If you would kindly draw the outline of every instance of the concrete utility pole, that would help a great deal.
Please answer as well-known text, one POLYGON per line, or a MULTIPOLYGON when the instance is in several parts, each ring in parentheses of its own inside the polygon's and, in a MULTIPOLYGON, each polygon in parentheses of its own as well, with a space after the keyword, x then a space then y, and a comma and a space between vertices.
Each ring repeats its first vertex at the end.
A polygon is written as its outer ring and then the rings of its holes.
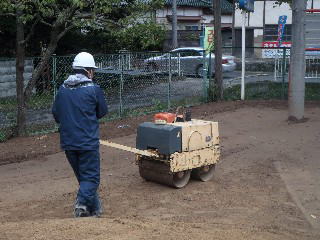
POLYGON ((304 118, 304 110, 305 88, 305 25, 307 0, 293 0, 292 5, 292 36, 291 59, 290 69, 289 84, 289 94, 288 98, 289 110, 288 114, 289 116, 289 120, 300 120, 304 118))
POLYGON ((221 22, 221 0, 215 0, 214 2, 213 0, 214 18, 214 43, 215 63, 215 81, 216 89, 215 96, 217 100, 222 100, 223 98, 223 86, 222 65, 222 43, 221 22))
POLYGON ((172 0, 172 49, 176 48, 178 47, 177 30, 177 0, 172 0))

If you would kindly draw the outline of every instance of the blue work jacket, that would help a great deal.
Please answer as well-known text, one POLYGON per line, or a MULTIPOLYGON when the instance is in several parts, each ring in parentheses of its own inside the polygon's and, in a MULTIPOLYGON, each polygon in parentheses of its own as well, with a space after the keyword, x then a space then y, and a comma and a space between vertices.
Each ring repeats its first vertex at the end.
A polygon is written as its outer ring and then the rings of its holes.
POLYGON ((52 112, 55 120, 59 125, 61 149, 66 150, 94 150, 99 148, 99 122, 98 120, 107 114, 108 110, 104 94, 100 87, 92 82, 89 78, 81 74, 74 75, 71 75, 61 86, 56 97, 52 108, 52 112))

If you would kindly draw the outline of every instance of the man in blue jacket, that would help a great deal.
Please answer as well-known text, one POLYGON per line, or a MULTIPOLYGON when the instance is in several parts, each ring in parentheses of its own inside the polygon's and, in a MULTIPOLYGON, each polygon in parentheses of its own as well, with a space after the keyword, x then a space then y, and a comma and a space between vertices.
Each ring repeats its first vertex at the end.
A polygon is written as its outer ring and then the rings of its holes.
POLYGON ((59 125, 60 133, 60 142, 62 147, 79 183, 79 187, 74 210, 75 217, 100 216, 102 212, 102 208, 98 193, 97 191, 100 183, 100 166, 99 143, 99 119, 106 115, 108 110, 103 91, 96 85, 92 81, 94 70, 97 68, 93 57, 90 53, 80 52, 75 58, 72 66, 75 74, 71 75, 64 82, 60 88, 54 102, 52 110, 53 115, 56 121, 59 125))

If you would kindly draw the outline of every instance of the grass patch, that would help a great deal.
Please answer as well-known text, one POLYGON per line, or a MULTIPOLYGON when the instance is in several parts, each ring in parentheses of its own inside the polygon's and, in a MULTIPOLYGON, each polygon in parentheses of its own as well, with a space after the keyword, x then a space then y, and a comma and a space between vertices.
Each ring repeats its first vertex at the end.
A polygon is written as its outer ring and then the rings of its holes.
POLYGON ((306 89, 305 96, 306 100, 320 100, 320 84, 316 83, 307 83, 306 85, 306 89))
MULTIPOLYGON (((246 100, 262 100, 277 99, 281 99, 283 93, 284 99, 288 99, 288 85, 286 82, 282 88, 282 83, 266 82, 261 82, 257 83, 252 83, 246 84, 246 100)), ((305 92, 305 100, 320 100, 320 83, 306 83, 305 92)), ((240 85, 238 85, 224 90, 224 100, 240 100, 240 95, 241 89, 240 85)))
POLYGON ((198 105, 205 102, 206 101, 205 97, 201 96, 194 96, 185 98, 179 100, 171 101, 171 109, 174 109, 178 107, 178 106, 182 106, 187 107, 198 105))
POLYGON ((119 119, 119 111, 113 111, 111 112, 110 112, 104 117, 99 120, 100 123, 107 122, 117 119, 119 119))
POLYGON ((54 122, 47 122, 49 123, 35 124, 31 125, 27 125, 27 129, 26 130, 27 136, 41 135, 49 133, 52 133, 58 131, 58 125, 54 122))
POLYGON ((152 101, 152 105, 149 106, 139 107, 133 109, 127 108, 129 109, 124 109, 121 115, 121 117, 129 117, 143 115, 156 112, 167 110, 167 102, 161 102, 161 101, 157 99, 153 99, 152 101))
MULTIPOLYGON (((31 97, 27 103, 27 108, 35 110, 40 109, 45 109, 50 108, 52 104, 54 99, 53 94, 49 93, 45 94, 38 95, 36 94, 32 96, 31 97)), ((0 111, 8 112, 15 111, 16 111, 17 107, 17 102, 16 97, 6 97, 4 98, 0 98, 0 111)))
POLYGON ((7 140, 8 139, 7 135, 7 131, 6 131, 3 129, 1 129, 0 132, 0 142, 3 142, 7 140))

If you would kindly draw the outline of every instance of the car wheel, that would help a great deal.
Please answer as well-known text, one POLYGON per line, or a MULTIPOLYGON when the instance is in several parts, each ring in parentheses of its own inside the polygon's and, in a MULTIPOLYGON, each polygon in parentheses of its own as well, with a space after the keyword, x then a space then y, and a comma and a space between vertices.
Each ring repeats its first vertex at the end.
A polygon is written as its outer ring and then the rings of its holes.
POLYGON ((203 76, 203 65, 198 65, 195 71, 197 77, 202 78, 203 76))
POLYGON ((153 63, 148 63, 147 68, 147 70, 151 72, 154 71, 158 71, 159 69, 157 65, 158 64, 151 62, 153 63))

